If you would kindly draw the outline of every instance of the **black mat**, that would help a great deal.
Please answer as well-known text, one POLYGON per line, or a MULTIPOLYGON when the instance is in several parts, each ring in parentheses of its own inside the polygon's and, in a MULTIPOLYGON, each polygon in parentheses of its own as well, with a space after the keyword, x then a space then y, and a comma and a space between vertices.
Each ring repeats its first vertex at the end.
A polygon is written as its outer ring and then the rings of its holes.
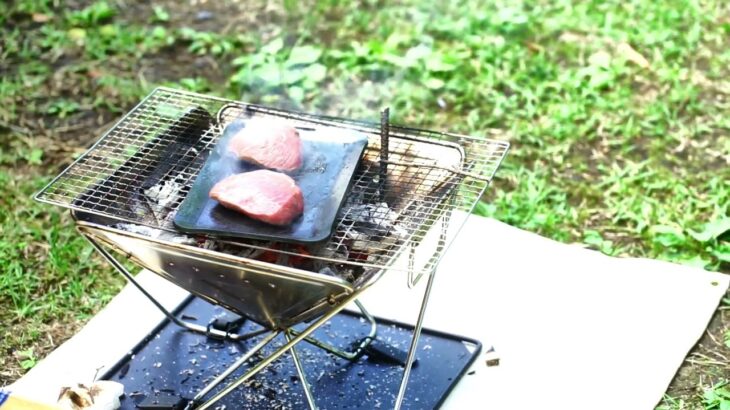
MULTIPOLYGON (((168 322, 164 323, 104 377, 125 384, 125 396, 122 401, 122 409, 133 409, 141 402, 154 398, 160 400, 182 397, 189 400, 205 385, 250 347, 254 345, 260 338, 244 342, 223 342, 185 331, 168 322)), ((303 342, 296 346, 319 409, 392 409, 403 370, 401 366, 376 362, 364 356, 355 363, 341 359, 303 342)), ((437 409, 480 352, 482 346, 475 340, 424 329, 417 352, 417 362, 412 372, 403 409, 437 409)), ((224 409, 293 409, 308 408, 293 361, 287 353, 248 382, 221 400, 215 408, 224 409)), ((355 314, 341 313, 315 332, 316 338, 345 348, 368 332, 370 324, 355 314)), ((412 327, 379 319, 378 340, 407 351, 412 327)), ((199 299, 194 299, 180 311, 187 320, 205 325, 214 317, 227 315, 226 311, 199 299)), ((281 335, 264 353, 269 352, 286 342, 281 335)), ((261 329, 258 325, 247 322, 241 330, 246 331, 261 329)), ((229 380, 243 372, 240 368, 229 380)))

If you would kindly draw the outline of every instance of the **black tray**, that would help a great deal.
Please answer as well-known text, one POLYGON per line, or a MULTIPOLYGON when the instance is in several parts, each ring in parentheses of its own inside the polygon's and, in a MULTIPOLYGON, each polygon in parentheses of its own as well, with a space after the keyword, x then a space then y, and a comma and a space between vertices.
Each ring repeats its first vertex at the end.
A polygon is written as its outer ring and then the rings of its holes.
POLYGON ((173 220, 176 226, 182 232, 210 234, 220 236, 305 243, 319 242, 329 238, 334 228, 335 218, 349 190, 353 176, 367 144, 367 136, 351 131, 325 127, 317 128, 298 128, 302 141, 303 164, 299 170, 290 174, 302 191, 304 198, 304 214, 287 227, 276 226, 257 221, 242 214, 224 207, 209 197, 209 192, 216 183, 231 175, 261 169, 259 166, 240 160, 228 150, 229 140, 246 124, 242 121, 236 121, 227 126, 222 137, 211 154, 173 220))
MULTIPOLYGON (((248 349, 260 341, 262 335, 246 342, 218 341, 180 328, 166 319, 101 378, 121 382, 125 387, 125 396, 121 401, 121 410, 133 410, 143 402, 188 400, 248 349)), ((299 343, 296 347, 319 409, 347 409, 351 410, 392 409, 404 369, 399 365, 384 363, 366 356, 353 363, 336 357, 307 343, 299 343)), ((461 378, 474 373, 468 370, 481 353, 482 344, 477 340, 424 328, 421 337, 402 409, 438 409, 461 378)), ((216 404, 215 408, 263 410, 276 409, 309 409, 291 355, 286 354, 216 404)), ((343 348, 367 334, 370 325, 358 314, 344 311, 313 333, 316 338, 343 348)), ((407 350, 413 329, 410 325, 378 318, 378 339, 403 351, 407 350)), ((211 318, 230 315, 224 309, 197 298, 193 298, 175 313, 204 326, 211 318)), ((262 353, 267 354, 287 341, 280 335, 262 353)), ((260 330, 261 326, 249 321, 239 331, 244 332, 260 330)), ((232 381, 245 370, 239 369, 223 383, 232 381)), ((207 397, 211 396, 223 387, 218 385, 207 397)))

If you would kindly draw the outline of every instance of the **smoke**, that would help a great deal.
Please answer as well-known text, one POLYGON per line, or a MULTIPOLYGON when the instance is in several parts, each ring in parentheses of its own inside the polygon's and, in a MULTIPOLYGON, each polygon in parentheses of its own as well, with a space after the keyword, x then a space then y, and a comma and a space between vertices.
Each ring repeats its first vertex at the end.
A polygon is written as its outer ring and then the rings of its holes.
MULTIPOLYGON (((260 104, 275 108, 360 120, 378 123, 381 110, 385 107, 391 107, 391 117, 397 116, 397 91, 402 85, 404 78, 404 73, 400 72, 395 75, 387 76, 383 73, 353 76, 335 75, 323 79, 318 83, 316 92, 309 93, 302 97, 301 90, 298 86, 288 87, 280 85, 272 86, 270 82, 259 79, 254 79, 244 87, 241 97, 242 101, 260 104)), ((286 76, 283 71, 278 76, 286 76)), ((270 78, 277 78, 275 74, 270 78)))

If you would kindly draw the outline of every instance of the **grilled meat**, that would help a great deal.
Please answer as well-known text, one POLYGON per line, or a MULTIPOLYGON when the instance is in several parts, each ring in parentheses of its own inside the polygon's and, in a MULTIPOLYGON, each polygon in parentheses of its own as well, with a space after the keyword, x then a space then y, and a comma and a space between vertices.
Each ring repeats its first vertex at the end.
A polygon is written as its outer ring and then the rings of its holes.
POLYGON ((258 170, 250 172, 232 175, 217 183, 209 193, 210 197, 218 201, 222 206, 242 213, 256 220, 275 225, 288 225, 303 213, 304 206, 302 192, 293 179, 285 174, 268 170, 258 170))
POLYGON ((263 118, 255 118, 247 122, 246 126, 235 135, 228 146, 239 158, 271 169, 288 172, 296 171, 302 165, 302 150, 300 137, 296 129, 292 126, 283 121, 263 118))

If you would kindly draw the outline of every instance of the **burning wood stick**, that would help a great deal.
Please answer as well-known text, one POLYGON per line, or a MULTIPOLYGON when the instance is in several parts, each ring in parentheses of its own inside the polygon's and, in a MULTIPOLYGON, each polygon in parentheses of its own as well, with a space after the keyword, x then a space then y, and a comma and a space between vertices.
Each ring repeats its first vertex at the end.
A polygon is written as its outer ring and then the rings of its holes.
POLYGON ((380 130, 381 134, 380 159, 380 171, 379 175, 380 193, 380 200, 385 202, 385 193, 387 190, 387 167, 389 155, 389 107, 387 107, 381 111, 381 117, 380 130))

